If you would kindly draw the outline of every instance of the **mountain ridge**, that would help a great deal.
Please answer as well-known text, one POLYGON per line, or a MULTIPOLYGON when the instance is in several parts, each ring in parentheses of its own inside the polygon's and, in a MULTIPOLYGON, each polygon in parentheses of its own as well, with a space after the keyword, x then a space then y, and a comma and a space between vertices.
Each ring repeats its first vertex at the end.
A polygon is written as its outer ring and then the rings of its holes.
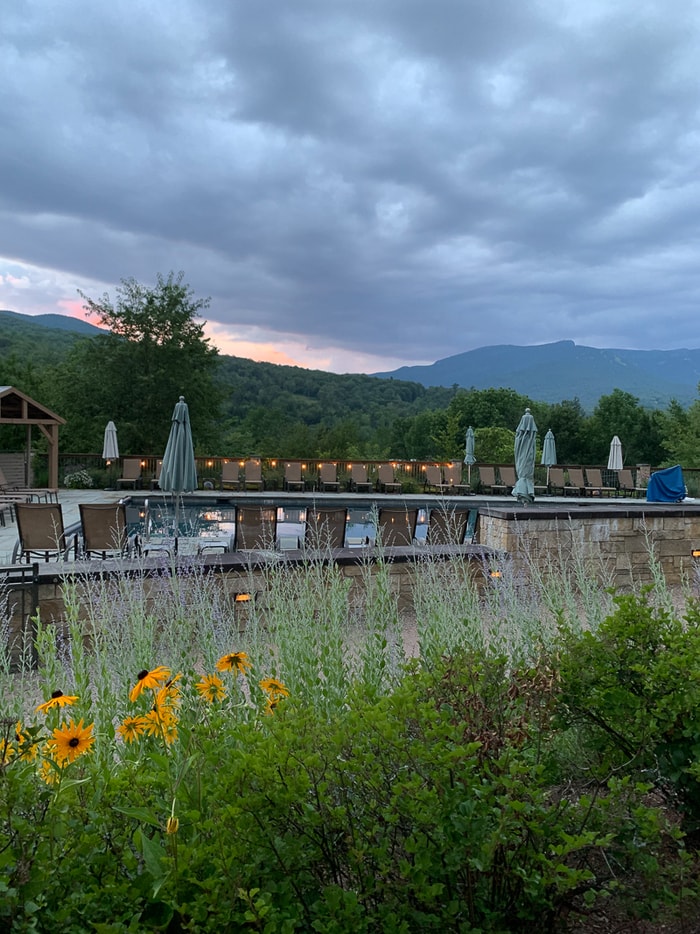
POLYGON ((700 349, 683 348, 667 351, 588 347, 568 340, 549 343, 529 346, 502 344, 480 348, 447 357, 429 365, 401 367, 395 370, 370 374, 378 378, 408 380, 427 386, 459 386, 467 389, 510 388, 537 401, 552 403, 577 397, 585 409, 593 409, 600 397, 619 389, 637 397, 642 405, 652 408, 663 408, 674 398, 684 406, 697 399, 697 388, 700 381, 700 349))
MULTIPOLYGON (((491 345, 446 357, 428 365, 400 367, 396 370, 364 374, 372 378, 401 380, 429 387, 461 387, 468 389, 509 388, 536 401, 551 403, 577 398, 585 410, 592 411, 600 397, 619 389, 636 397, 644 407, 665 408, 673 398, 685 407, 697 399, 700 380, 700 349, 681 348, 667 351, 588 347, 567 339, 539 345, 491 345)), ((56 314, 28 315, 0 309, 0 327, 15 331, 36 326, 65 335, 54 349, 58 354, 64 350, 63 342, 107 332, 79 318, 56 314)))

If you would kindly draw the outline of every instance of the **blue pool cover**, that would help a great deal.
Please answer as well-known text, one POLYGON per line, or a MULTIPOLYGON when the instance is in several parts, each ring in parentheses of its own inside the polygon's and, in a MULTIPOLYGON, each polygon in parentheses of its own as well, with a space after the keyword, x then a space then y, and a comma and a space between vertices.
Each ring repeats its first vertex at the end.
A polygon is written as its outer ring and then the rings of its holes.
POLYGON ((686 489, 680 464, 653 473, 647 483, 647 502, 680 502, 686 497, 686 489))

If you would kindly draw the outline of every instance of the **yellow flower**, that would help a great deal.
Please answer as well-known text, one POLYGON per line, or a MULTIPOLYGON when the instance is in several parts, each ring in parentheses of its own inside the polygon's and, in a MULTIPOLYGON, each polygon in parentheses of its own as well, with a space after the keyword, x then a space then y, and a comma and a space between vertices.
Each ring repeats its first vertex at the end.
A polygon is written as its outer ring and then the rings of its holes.
POLYGON ((281 696, 268 696, 264 712, 265 715, 270 715, 274 714, 275 710, 284 698, 281 696))
POLYGON ((289 691, 282 682, 274 678, 267 678, 261 680, 259 683, 260 688, 268 695, 270 699, 274 699, 278 700, 289 696, 289 691))
POLYGON ((176 683, 182 677, 180 672, 176 676, 168 680, 164 686, 159 690, 156 696, 154 706, 159 707, 166 706, 175 707, 179 707, 181 702, 181 692, 180 687, 176 683))
POLYGON ((22 761, 32 761, 37 757, 39 749, 39 743, 32 735, 30 731, 25 731, 20 721, 18 721, 15 728, 15 737, 17 744, 17 753, 22 761))
POLYGON ((6 740, 0 740, 0 768, 8 765, 11 759, 16 753, 13 745, 6 740))
POLYGON ((170 677, 170 670, 163 666, 159 666, 150 671, 144 669, 138 673, 136 685, 132 689, 129 695, 130 702, 135 702, 138 698, 143 690, 147 688, 152 689, 156 689, 165 681, 170 677))
POLYGON ((145 731, 145 718, 141 716, 128 716, 121 723, 116 732, 122 737, 125 742, 132 743, 145 731))
POLYGON ((202 677, 195 685, 196 689, 202 697, 212 703, 215 701, 220 701, 226 696, 226 690, 222 681, 216 674, 211 674, 202 677))
POLYGON ((48 760, 44 760, 38 771, 38 774, 41 779, 48 784, 56 784, 59 780, 60 776, 56 769, 48 760))
POLYGON ((179 827, 179 819, 176 817, 171 815, 167 820, 166 825, 166 834, 177 834, 179 827))
POLYGON ((53 730, 54 754, 56 761, 60 764, 67 762, 73 763, 76 758, 90 751, 94 741, 92 734, 93 724, 84 728, 82 718, 77 725, 71 718, 70 724, 65 724, 53 730))
POLYGON ((177 723, 177 718, 168 707, 161 707, 159 708, 154 708, 145 715, 143 719, 144 723, 144 729, 149 735, 161 737, 169 746, 178 738, 177 723))
POLYGON ((78 696, 70 695, 65 695, 61 690, 55 690, 52 694, 49 700, 41 704, 36 708, 36 712, 46 713, 51 709, 55 707, 60 707, 73 704, 78 700, 78 696))
POLYGON ((216 664, 216 670, 221 671, 225 671, 230 670, 245 675, 247 670, 253 666, 246 652, 237 652, 225 655, 220 658, 216 664))

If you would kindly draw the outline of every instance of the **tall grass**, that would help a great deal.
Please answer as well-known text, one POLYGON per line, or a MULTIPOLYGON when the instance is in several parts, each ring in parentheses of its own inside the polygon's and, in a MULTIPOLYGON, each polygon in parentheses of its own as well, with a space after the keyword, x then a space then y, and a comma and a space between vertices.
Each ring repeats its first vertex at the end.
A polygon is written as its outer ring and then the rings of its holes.
POLYGON ((597 556, 574 547, 547 565, 534 553, 518 567, 507 557, 483 567, 459 560, 437 560, 428 553, 414 567, 412 601, 402 609, 391 566, 383 560, 360 562, 354 577, 349 578, 320 551, 312 551, 303 566, 290 566, 282 557, 260 569, 249 568, 237 587, 253 598, 239 604, 220 576, 206 574, 196 560, 179 560, 176 574, 166 555, 156 576, 133 572, 92 578, 67 577, 61 585, 66 615, 60 624, 36 619, 36 645, 10 646, 8 622, 0 620, 0 716, 26 715, 49 691, 80 692, 102 735, 113 736, 113 724, 124 712, 124 697, 139 671, 161 665, 199 675, 212 671, 217 658, 230 651, 245 651, 257 673, 281 679, 296 697, 328 712, 342 705, 352 682, 359 682, 380 694, 390 689, 410 655, 418 654, 425 664, 464 648, 505 656, 517 663, 536 657, 544 644, 549 646, 559 627, 595 629, 611 608, 610 569, 597 556), (11 671, 10 658, 13 650, 20 663, 11 671), (33 650, 38 656, 38 668, 33 665, 33 650))

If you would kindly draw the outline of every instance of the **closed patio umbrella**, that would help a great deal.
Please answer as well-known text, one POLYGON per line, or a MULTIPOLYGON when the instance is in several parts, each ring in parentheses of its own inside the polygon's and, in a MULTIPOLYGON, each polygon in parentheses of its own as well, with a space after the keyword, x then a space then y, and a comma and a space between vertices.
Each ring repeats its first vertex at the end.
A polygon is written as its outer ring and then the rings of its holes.
POLYGON ((517 427, 514 446, 514 455, 517 480, 512 490, 512 495, 516 497, 521 504, 534 502, 534 474, 537 427, 529 408, 527 408, 517 427))
POLYGON ((179 497, 182 493, 194 491, 197 486, 197 478, 192 436, 188 408, 182 395, 173 411, 171 430, 162 462, 159 484, 161 490, 173 493, 175 501, 175 536, 177 540, 179 520, 179 497))
POLYGON ((623 468, 622 446, 619 438, 616 434, 612 439, 610 447, 607 469, 618 471, 623 468))
POLYGON ((473 428, 469 426, 466 432, 464 463, 468 465, 468 483, 471 484, 471 465, 476 462, 475 453, 475 437, 473 428))
POLYGON ((119 453, 117 435, 117 430, 114 422, 110 420, 107 424, 104 434, 102 459, 108 462, 119 459, 119 453))
POLYGON ((544 439, 542 453, 541 464, 547 466, 547 487, 549 484, 549 471, 551 466, 555 466, 557 462, 556 446, 554 434, 550 428, 547 432, 544 439))

